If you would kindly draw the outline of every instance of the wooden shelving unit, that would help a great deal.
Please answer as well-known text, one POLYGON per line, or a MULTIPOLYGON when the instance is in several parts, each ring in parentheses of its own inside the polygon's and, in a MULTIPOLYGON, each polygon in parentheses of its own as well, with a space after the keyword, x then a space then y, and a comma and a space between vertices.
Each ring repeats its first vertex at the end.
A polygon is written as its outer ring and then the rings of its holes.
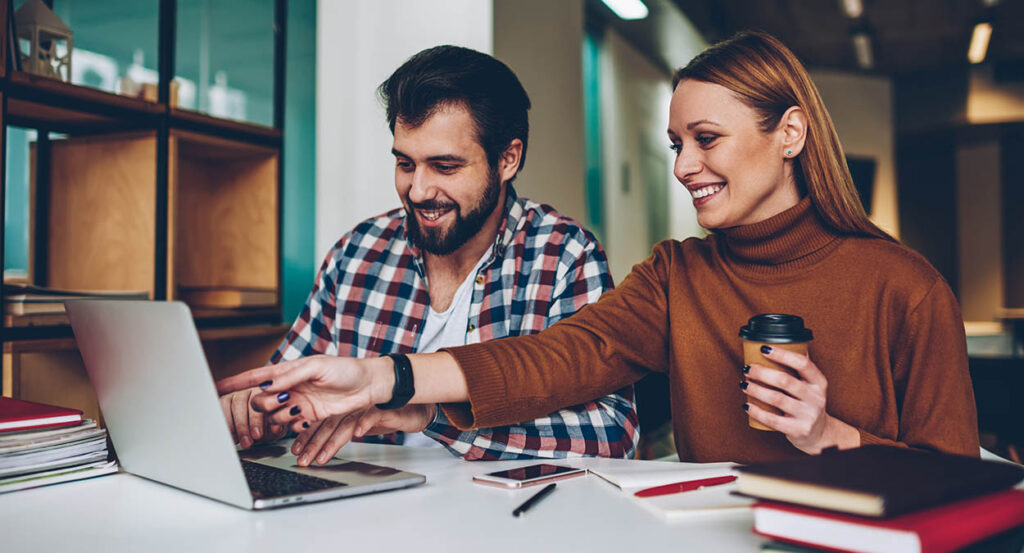
MULTIPOLYGON (((159 0, 159 102, 127 97, 7 69, 7 2, 0 2, 0 120, 4 130, 0 156, 5 156, 8 125, 37 130, 38 139, 30 146, 30 283, 64 290, 142 290, 153 300, 180 300, 182 288, 258 289, 268 300, 255 305, 228 307, 191 306, 213 374, 220 377, 265 364, 289 328, 281 323, 281 257, 284 0, 276 0, 274 127, 225 120, 170 106, 168 85, 174 77, 175 0, 159 0)), ((2 317, 2 394, 83 409, 88 417, 100 416, 66 317, 58 313, 2 317)), ((6 205, 6 182, 1 182, 0 204, 6 205)), ((0 179, 5 179, 7 159, 2 160, 0 179)), ((4 242, 0 223, 0 255, 4 242)))

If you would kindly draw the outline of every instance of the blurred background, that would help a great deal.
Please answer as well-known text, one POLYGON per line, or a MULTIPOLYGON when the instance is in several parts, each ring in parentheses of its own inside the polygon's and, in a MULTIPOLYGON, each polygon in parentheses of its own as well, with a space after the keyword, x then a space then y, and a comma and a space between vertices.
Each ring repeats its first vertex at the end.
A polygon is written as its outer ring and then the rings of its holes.
MULTIPOLYGON (((324 254, 337 239, 359 221, 397 206, 389 132, 374 90, 405 59, 422 48, 453 43, 493 54, 515 70, 532 99, 529 163, 515 184, 520 194, 548 204, 581 221, 601 238, 617 282, 661 240, 702 236, 689 196, 672 177, 672 158, 665 135, 672 73, 708 45, 744 29, 762 29, 782 39, 808 67, 834 120, 864 206, 878 225, 921 253, 944 275, 962 304, 984 445, 1015 459, 1024 440, 1024 421, 1010 399, 1024 379, 1024 1, 1000 0, 288 0, 284 74, 280 316, 288 324, 298 312, 324 254)), ((180 107, 216 117, 269 126, 274 124, 274 0, 178 0, 173 101, 180 107)), ((117 94, 157 83, 157 0, 53 0, 45 2, 75 33, 71 82, 117 94)), ((5 277, 30 270, 30 145, 37 131, 7 121, 4 248, 5 277)), ((665 388, 655 375, 639 385, 645 457, 669 451, 665 388)), ((13 0, 15 11, 27 0, 13 0)))

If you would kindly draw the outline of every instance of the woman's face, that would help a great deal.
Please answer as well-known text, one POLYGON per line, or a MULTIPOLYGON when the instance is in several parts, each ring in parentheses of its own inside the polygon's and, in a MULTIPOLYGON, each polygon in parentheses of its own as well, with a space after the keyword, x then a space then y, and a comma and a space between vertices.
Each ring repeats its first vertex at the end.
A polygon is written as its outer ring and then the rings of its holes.
POLYGON ((668 135, 676 155, 673 174, 691 192, 699 224, 707 229, 719 229, 756 223, 796 205, 800 199, 791 166, 803 143, 802 128, 798 130, 799 143, 794 144, 794 129, 788 125, 790 110, 776 129, 766 133, 761 131, 756 113, 725 87, 701 81, 683 80, 677 86, 671 99, 668 135))

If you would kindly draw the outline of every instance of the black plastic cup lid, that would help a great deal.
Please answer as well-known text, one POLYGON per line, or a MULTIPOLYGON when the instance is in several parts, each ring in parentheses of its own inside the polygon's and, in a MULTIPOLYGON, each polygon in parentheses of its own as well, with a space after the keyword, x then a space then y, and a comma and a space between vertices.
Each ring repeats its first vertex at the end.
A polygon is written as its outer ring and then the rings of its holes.
POLYGON ((756 342, 777 343, 792 343, 813 341, 812 331, 804 326, 804 322, 801 317, 787 314, 761 314, 749 319, 748 324, 740 328, 739 337, 745 340, 756 342))

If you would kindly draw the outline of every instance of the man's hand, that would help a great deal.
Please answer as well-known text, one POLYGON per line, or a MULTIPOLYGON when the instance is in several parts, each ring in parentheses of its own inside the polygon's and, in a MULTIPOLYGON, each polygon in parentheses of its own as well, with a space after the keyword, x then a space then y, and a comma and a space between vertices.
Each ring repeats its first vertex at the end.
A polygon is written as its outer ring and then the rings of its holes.
POLYGON ((408 433, 419 432, 426 428, 436 415, 437 409, 434 404, 428 405, 411 405, 395 410, 381 410, 373 408, 344 417, 333 416, 321 421, 313 423, 296 438, 292 446, 292 453, 298 457, 298 465, 308 466, 314 461, 322 465, 328 462, 354 436, 358 437, 400 431, 408 433))
POLYGON ((250 404, 255 411, 263 413, 270 424, 286 426, 299 434, 314 422, 336 415, 343 417, 372 408, 374 404, 390 401, 394 380, 393 364, 390 358, 359 359, 317 355, 247 371, 217 382, 218 393, 223 394, 244 390, 257 386, 262 390, 252 394, 250 404))
POLYGON ((272 441, 283 437, 286 431, 282 425, 274 425, 264 418, 263 414, 254 410, 250 406, 251 398, 261 391, 257 388, 250 388, 220 396, 220 402, 234 442, 245 448, 251 447, 255 442, 263 440, 272 441))

